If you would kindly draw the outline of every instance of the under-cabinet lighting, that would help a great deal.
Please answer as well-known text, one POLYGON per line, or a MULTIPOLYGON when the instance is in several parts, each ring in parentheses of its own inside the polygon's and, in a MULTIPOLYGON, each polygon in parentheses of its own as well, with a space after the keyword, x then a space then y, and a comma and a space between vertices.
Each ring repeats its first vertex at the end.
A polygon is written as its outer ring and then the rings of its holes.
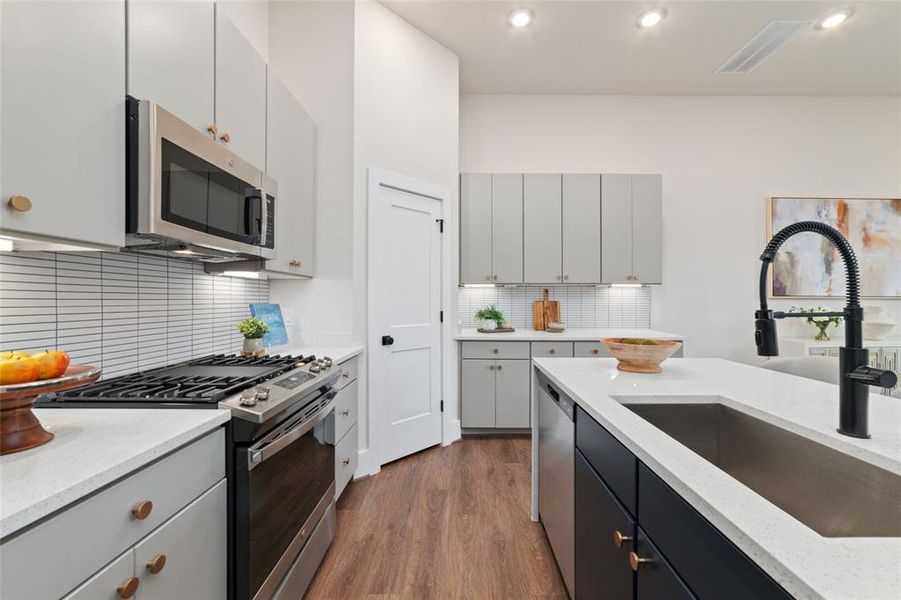
POLYGON ((610 287, 615 288, 638 288, 642 287, 642 284, 624 284, 621 283, 617 284, 611 284, 610 287))
POLYGON ((495 284, 463 284, 462 287, 467 288, 492 288, 496 287, 495 284))
POLYGON ((235 277, 249 279, 260 279, 260 271, 229 271, 227 270, 222 272, 223 276, 231 277, 235 277))
POLYGON ((14 244, 12 239, 0 237, 0 251, 12 251, 14 248, 14 244))
POLYGON ((187 255, 189 255, 187 256, 199 254, 193 250, 189 249, 182 249, 178 250, 173 250, 173 253, 183 255, 187 255))

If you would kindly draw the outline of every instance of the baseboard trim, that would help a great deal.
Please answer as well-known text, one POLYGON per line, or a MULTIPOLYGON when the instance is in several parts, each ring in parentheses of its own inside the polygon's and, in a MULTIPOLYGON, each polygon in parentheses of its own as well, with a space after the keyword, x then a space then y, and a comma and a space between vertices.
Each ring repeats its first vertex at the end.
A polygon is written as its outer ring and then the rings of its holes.
POLYGON ((459 419, 455 419, 449 422, 448 430, 443 437, 441 444, 443 446, 448 446, 462 438, 462 434, 461 423, 459 419))
POLYGON ((354 481, 376 474, 380 471, 381 466, 374 452, 370 449, 366 449, 358 451, 358 465, 353 477, 354 481))

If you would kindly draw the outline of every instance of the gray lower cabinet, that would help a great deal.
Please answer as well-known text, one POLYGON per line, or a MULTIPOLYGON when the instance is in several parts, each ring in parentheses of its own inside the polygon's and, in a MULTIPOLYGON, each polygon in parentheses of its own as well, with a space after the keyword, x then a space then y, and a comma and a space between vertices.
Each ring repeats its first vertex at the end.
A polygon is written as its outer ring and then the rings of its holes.
POLYGON ((462 428, 524 428, 530 426, 530 361, 521 359, 466 359, 461 361, 462 428))
POLYGON ((100 571, 71 593, 65 596, 64 600, 119 600, 123 597, 119 590, 125 591, 127 585, 140 585, 140 580, 134 577, 134 569, 135 563, 133 550, 129 550, 100 571), (138 580, 133 582, 132 578, 138 580))
POLYGON ((338 381, 339 391, 335 401, 334 422, 334 439, 329 441, 335 444, 335 484, 336 488, 335 499, 339 498, 348 484, 352 479, 358 464, 358 430, 357 426, 358 418, 358 357, 352 357, 336 366, 341 370, 341 376, 338 381))
POLYGON ((465 428, 488 428, 495 427, 495 413, 496 409, 495 390, 495 371, 496 361, 488 359, 470 359, 461 361, 461 388, 462 404, 461 425, 465 428))
POLYGON ((495 415, 495 427, 502 428, 515 428, 528 427, 530 423, 530 361, 516 360, 498 360, 496 366, 495 415))

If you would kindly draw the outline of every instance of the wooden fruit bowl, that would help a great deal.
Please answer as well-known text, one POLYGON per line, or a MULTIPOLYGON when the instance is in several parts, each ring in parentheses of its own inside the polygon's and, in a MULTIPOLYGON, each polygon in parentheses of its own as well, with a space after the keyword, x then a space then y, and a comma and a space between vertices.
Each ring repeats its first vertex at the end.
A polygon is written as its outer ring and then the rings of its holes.
POLYGON ((639 373, 658 373, 662 371, 661 364, 681 347, 681 342, 668 340, 655 340, 641 339, 642 343, 623 343, 623 340, 632 340, 637 338, 606 338, 601 340, 618 362, 617 368, 623 371, 639 373))
POLYGON ((0 386, 0 455, 21 451, 42 445, 53 439, 54 435, 44 429, 32 411, 33 402, 38 396, 49 393, 62 391, 92 383, 100 377, 101 371, 98 367, 83 365, 70 365, 62 376, 58 378, 34 381, 27 383, 0 386))

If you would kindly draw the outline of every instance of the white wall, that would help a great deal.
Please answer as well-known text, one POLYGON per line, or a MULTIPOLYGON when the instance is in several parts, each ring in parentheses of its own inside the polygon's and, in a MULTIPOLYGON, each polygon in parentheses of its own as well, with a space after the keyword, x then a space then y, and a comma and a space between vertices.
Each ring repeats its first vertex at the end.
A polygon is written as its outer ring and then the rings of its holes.
POLYGON ((294 342, 312 345, 346 343, 354 339, 353 261, 354 134, 353 130, 354 92, 354 7, 352 2, 325 1, 280 1, 270 3, 270 65, 308 112, 316 124, 315 278, 311 280, 272 280, 271 285, 271 301, 281 303, 294 342))
MULTIPOLYGON (((367 270, 368 168, 375 167, 444 188, 452 192, 453 202, 445 210, 448 231, 455 231, 457 203, 459 107, 458 60, 455 55, 378 3, 364 0, 356 3, 354 57, 354 208, 353 212, 354 240, 354 334, 358 341, 365 341, 367 334, 367 270)), ((372 452, 361 455, 360 473, 371 472, 378 469, 378 432, 361 430, 370 421, 368 403, 364 403, 359 416, 362 448, 371 448, 372 452)), ((445 284, 451 284, 451 274, 456 272, 456 244, 450 252, 445 284)), ((446 409, 456 407, 456 402, 446 401, 446 409)), ((454 358, 445 356, 445 363, 455 364, 454 358)), ((454 302, 448 302, 446 308, 454 312, 454 302)), ((456 385, 449 396, 456 398, 456 385)))
MULTIPOLYGON (((749 361, 754 359, 753 326, 760 252, 765 242, 765 199, 770 196, 901 197, 901 98, 534 96, 476 95, 461 97, 461 172, 658 172, 664 175, 664 285, 655 291, 652 304, 654 327, 688 335, 687 356, 716 356, 749 361)), ((901 300, 875 301, 887 307, 901 323, 901 300)), ((840 306, 842 302, 794 301, 807 306, 840 306)))

